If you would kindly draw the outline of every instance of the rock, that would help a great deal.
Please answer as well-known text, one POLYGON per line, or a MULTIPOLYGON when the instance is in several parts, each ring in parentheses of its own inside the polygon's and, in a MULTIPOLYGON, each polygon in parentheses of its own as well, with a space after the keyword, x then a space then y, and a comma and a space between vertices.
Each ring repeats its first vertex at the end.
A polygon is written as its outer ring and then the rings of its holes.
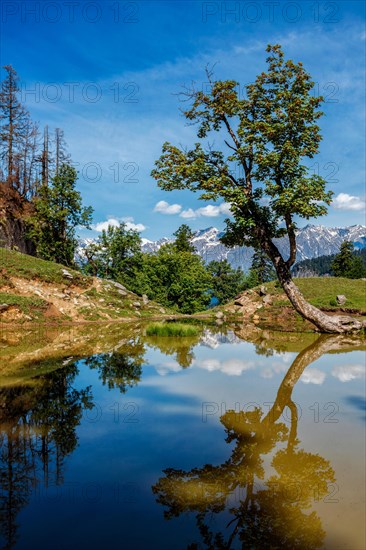
POLYGON ((148 296, 145 294, 143 294, 142 297, 143 304, 146 305, 149 301, 148 296))
POLYGON ((346 303, 347 299, 344 295, 337 295, 336 298, 337 303, 340 305, 344 305, 346 303))
POLYGON ((132 305, 134 307, 139 308, 141 307, 141 303, 137 301, 135 302, 133 302, 132 305))
POLYGON ((34 290, 34 294, 36 294, 38 296, 43 297, 43 295, 41 291, 37 289, 34 290))
POLYGON ((267 295, 267 290, 265 286, 263 285, 261 285, 259 290, 258 292, 260 296, 264 296, 267 295))
POLYGON ((121 289, 118 289, 117 292, 122 296, 127 296, 127 292, 121 289))
POLYGON ((218 311, 215 315, 216 319, 222 319, 224 317, 224 313, 219 311, 219 313, 218 311))
POLYGON ((119 283, 114 281, 111 281, 111 285, 112 283, 116 288, 120 290, 125 291, 127 290, 126 287, 119 283))
POLYGON ((99 299, 100 304, 101 303, 105 302, 105 299, 101 298, 102 299, 99 299))
POLYGON ((7 311, 9 309, 10 305, 3 303, 4 304, 0 304, 0 312, 5 311, 7 311))
POLYGON ((225 322, 221 319, 216 319, 215 324, 218 326, 220 326, 225 322))
POLYGON ((264 296, 262 301, 265 306, 268 306, 272 304, 272 297, 270 295, 266 295, 264 296))
POLYGON ((159 311, 160 313, 165 314, 166 312, 164 308, 160 308, 159 311))
POLYGON ((74 278, 72 274, 68 271, 66 269, 62 269, 62 272, 63 276, 71 280, 74 278))

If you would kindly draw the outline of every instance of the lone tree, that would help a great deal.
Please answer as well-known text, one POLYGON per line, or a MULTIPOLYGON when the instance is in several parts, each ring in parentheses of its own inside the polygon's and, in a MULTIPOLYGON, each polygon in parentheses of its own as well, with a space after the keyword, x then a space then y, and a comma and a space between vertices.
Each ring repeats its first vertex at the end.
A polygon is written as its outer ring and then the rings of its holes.
POLYGON ((241 99, 238 94, 238 83, 234 81, 214 81, 212 72, 207 69, 207 75, 210 85, 208 92, 193 88, 184 90, 183 97, 191 106, 182 113, 193 124, 197 124, 199 142, 191 149, 182 149, 168 143, 164 143, 161 157, 156 162, 152 175, 164 190, 187 189, 201 192, 200 198, 206 200, 223 199, 231 205, 232 219, 226 219, 226 231, 222 241, 228 246, 247 245, 262 249, 272 261, 280 283, 296 311, 324 332, 341 333, 362 328, 366 323, 344 316, 328 316, 307 302, 292 280, 291 268, 296 259, 296 219, 325 215, 333 193, 325 191, 326 181, 318 175, 310 175, 303 158, 313 158, 318 151, 321 135, 317 121, 322 114, 319 108, 324 99, 311 94, 314 83, 302 64, 285 59, 280 45, 268 45, 268 70, 258 75, 254 83, 246 86, 246 97, 241 99), (284 259, 273 239, 284 236, 288 237, 290 250, 289 257, 284 259), (219 150, 202 142, 216 131, 225 144, 219 150))

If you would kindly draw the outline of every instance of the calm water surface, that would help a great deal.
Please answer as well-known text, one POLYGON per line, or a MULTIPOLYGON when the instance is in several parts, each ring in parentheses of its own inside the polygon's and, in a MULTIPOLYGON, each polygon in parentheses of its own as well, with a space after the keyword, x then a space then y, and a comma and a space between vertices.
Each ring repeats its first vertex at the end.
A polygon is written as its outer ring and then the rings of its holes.
POLYGON ((30 333, 14 340, 2 338, 0 350, 4 368, 23 356, 20 373, 27 373, 26 382, 2 377, 0 389, 0 519, 2 548, 37 549, 208 549, 316 549, 365 550, 365 354, 360 344, 337 337, 311 337, 306 340, 289 336, 276 345, 267 339, 265 345, 242 340, 232 329, 205 329, 197 338, 147 338, 137 329, 97 353, 91 345, 69 355, 68 344, 44 342, 42 359, 38 358, 36 345, 28 360, 18 346, 28 339, 30 348, 35 339, 30 333))

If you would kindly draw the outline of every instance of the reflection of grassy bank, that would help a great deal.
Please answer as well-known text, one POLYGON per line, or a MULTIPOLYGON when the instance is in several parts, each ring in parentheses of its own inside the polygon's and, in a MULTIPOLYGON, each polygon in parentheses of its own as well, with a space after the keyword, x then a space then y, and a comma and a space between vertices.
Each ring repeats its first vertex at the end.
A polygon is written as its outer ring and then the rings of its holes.
MULTIPOLYGON (((11 327, 0 327, 0 386, 16 384, 22 382, 29 383, 34 377, 63 367, 75 360, 103 354, 124 353, 130 354, 129 343, 132 341, 158 349, 164 354, 172 356, 182 368, 189 367, 194 356, 194 347, 198 345, 205 328, 212 335, 218 334, 224 335, 232 330, 238 338, 255 344, 258 354, 270 355, 274 352, 299 352, 319 337, 314 333, 294 333, 274 332, 260 329, 251 324, 218 325, 195 320, 195 333, 190 336, 161 336, 157 334, 148 334, 144 327, 150 327, 142 322, 63 326, 50 327, 39 325, 33 328, 11 327)), ((349 349, 366 349, 366 339, 348 336, 349 349)), ((184 331, 190 326, 183 323, 184 331)))
POLYGON ((188 336, 195 336, 200 332, 196 326, 186 324, 178 323, 154 323, 149 325, 146 329, 146 335, 151 336, 173 336, 177 337, 181 336, 183 337, 188 336))
POLYGON ((97 354, 106 353, 122 347, 132 338, 141 334, 141 329, 139 323, 112 323, 110 324, 92 325, 56 326, 52 327, 42 326, 27 329, 19 327, 0 330, 0 386, 28 380, 38 375, 62 367, 71 360, 75 360, 97 354))

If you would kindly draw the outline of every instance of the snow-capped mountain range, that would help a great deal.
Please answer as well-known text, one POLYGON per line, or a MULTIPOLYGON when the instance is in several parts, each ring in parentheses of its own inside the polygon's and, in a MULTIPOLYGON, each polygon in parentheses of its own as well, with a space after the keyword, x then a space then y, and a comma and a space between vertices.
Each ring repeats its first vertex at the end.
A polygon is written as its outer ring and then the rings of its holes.
MULTIPOLYGON (((338 252, 341 244, 345 240, 352 241, 357 249, 366 248, 366 226, 356 225, 343 228, 331 228, 323 226, 309 225, 297 231, 297 262, 324 255, 334 254, 338 252)), ((242 247, 226 248, 219 240, 222 233, 216 227, 210 227, 196 232, 192 242, 198 253, 207 263, 211 261, 227 259, 233 267, 240 267, 246 272, 250 267, 253 253, 253 249, 249 247, 242 247)), ((161 246, 175 240, 164 237, 156 241, 152 241, 142 237, 142 251, 152 253, 157 252, 161 246)), ((286 237, 277 240, 277 245, 286 258, 289 252, 289 247, 286 237)), ((83 255, 83 248, 89 244, 94 239, 84 239, 80 241, 77 253, 77 259, 82 261, 83 255)))
MULTIPOLYGON (((342 228, 331 228, 323 226, 309 225, 297 231, 297 261, 325 255, 333 254, 339 252, 340 244, 345 240, 352 241, 357 249, 366 248, 366 226, 358 225, 342 228)), ((227 259, 233 267, 241 267, 246 272, 250 267, 253 253, 253 249, 248 247, 241 247, 227 248, 218 240, 222 234, 216 227, 209 227, 209 228, 197 231, 192 242, 200 256, 207 262, 214 260, 220 260, 227 259)), ((142 249, 146 252, 156 252, 163 244, 174 241, 165 237, 157 241, 150 241, 146 239, 142 239, 142 249)), ((286 237, 278 239, 276 243, 279 247, 280 251, 287 257, 289 253, 289 246, 286 237)))

